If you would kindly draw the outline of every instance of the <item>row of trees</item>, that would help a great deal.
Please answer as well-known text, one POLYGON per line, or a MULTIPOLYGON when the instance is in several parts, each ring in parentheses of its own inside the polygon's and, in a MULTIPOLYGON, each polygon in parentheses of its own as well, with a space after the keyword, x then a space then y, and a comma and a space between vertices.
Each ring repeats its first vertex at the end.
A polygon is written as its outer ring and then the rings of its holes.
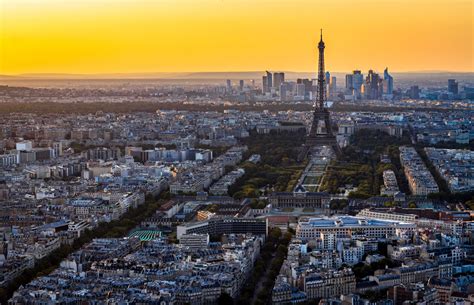
POLYGON ((250 207, 253 209, 262 209, 266 207, 267 204, 268 206, 268 201, 266 200, 253 198, 252 200, 251 198, 250 207))
POLYGON ((271 190, 284 191, 293 186, 296 182, 303 169, 303 165, 299 164, 297 160, 299 149, 304 142, 305 131, 295 132, 272 132, 269 134, 258 134, 255 130, 251 132, 249 137, 242 140, 242 144, 247 145, 249 149, 244 157, 247 158, 253 154, 257 154, 261 155, 261 161, 256 164, 249 162, 245 162, 240 166, 245 169, 245 174, 236 181, 229 189, 229 194, 236 198, 255 198, 261 195, 259 189, 265 187, 271 190))
MULTIPOLYGON (((104 102, 74 102, 70 103, 50 102, 45 101, 43 102, 24 102, 20 103, 12 102, 4 102, 0 108, 0 114, 21 113, 35 113, 39 114, 62 113, 69 113, 86 114, 100 112, 128 113, 137 112, 154 112, 159 109, 160 110, 203 111, 215 111, 222 112, 229 109, 234 109, 242 111, 263 111, 268 109, 269 105, 242 104, 228 105, 191 104, 144 101, 104 102)), ((340 106, 337 102, 331 110, 337 112, 369 111, 376 112, 391 112, 395 111, 415 109, 415 108, 386 107, 354 106, 346 105, 340 106)), ((273 111, 286 111, 290 110, 299 111, 312 111, 313 107, 311 103, 305 104, 299 104, 275 103, 270 104, 273 111)), ((442 109, 432 108, 434 109, 425 109, 432 111, 446 111, 442 109)))
POLYGON ((416 150, 417 152, 425 164, 427 168, 433 176, 441 192, 448 193, 450 193, 449 187, 447 183, 441 176, 438 172, 433 164, 427 155, 423 147, 417 145, 416 150))
POLYGON ((239 298, 237 301, 238 304, 268 304, 271 298, 271 295, 275 280, 286 257, 287 253, 288 245, 292 238, 292 234, 288 232, 283 235, 279 228, 273 228, 269 233, 266 241, 261 250, 260 256, 255 263, 253 271, 242 290, 239 298))
POLYGON ((116 238, 125 236, 128 232, 134 228, 147 218, 152 216, 168 196, 168 192, 164 192, 159 198, 154 198, 147 196, 145 203, 136 208, 128 210, 119 220, 112 221, 108 223, 101 223, 94 229, 83 232, 81 236, 74 241, 72 245, 63 245, 46 257, 36 262, 34 268, 26 270, 6 287, 0 289, 0 303, 6 304, 8 300, 19 287, 28 283, 37 277, 47 275, 59 266, 60 262, 70 254, 80 249, 85 244, 90 242, 95 238, 116 238))
POLYGON ((349 195, 353 198, 368 198, 375 195, 378 195, 382 184, 382 174, 384 170, 390 169, 394 171, 397 177, 400 187, 402 191, 407 191, 408 187, 398 157, 398 146, 409 144, 410 140, 408 136, 400 138, 389 135, 385 132, 378 130, 363 129, 356 132, 350 139, 350 145, 344 148, 342 154, 328 166, 325 178, 322 185, 322 189, 331 193, 338 193, 339 188, 349 185, 357 186, 358 190, 349 195), (387 155, 392 163, 385 163, 381 162, 380 157, 383 153, 387 155))
POLYGON ((332 199, 330 203, 330 209, 332 210, 339 211, 345 209, 348 205, 348 200, 344 199, 332 199))
MULTIPOLYGON (((52 114, 50 113, 58 114, 67 113, 86 114, 100 112, 126 113, 141 112, 148 112, 152 113, 158 110, 200 111, 206 112, 209 111, 223 112, 226 110, 233 109, 243 111, 263 111, 268 109, 267 105, 242 104, 226 105, 194 104, 173 103, 148 101, 102 102, 45 102, 28 102, 18 103, 8 102, 2 103, 2 107, 0 107, 0 114, 23 113, 52 114)), ((312 104, 296 104, 290 105, 286 103, 273 103, 271 107, 275 111, 286 111, 290 110, 303 111, 312 111, 312 104)))

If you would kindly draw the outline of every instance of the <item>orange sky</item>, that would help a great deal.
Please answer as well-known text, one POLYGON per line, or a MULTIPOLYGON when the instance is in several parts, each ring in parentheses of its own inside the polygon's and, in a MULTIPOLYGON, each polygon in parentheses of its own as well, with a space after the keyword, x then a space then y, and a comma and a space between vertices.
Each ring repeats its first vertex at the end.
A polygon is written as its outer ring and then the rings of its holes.
POLYGON ((474 2, 451 0, 268 0, 0 0, 0 74, 41 73, 103 73, 217 71, 251 71, 262 70, 311 71, 316 69, 316 47, 320 27, 325 29, 327 71, 367 70, 371 68, 380 71, 387 66, 393 71, 441 70, 450 71, 473 71, 473 36, 474 2))

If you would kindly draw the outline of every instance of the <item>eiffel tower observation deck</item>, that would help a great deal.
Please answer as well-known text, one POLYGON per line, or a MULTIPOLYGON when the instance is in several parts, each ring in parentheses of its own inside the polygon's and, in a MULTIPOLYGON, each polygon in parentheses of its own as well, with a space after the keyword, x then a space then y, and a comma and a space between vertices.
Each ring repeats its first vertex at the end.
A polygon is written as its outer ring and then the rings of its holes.
POLYGON ((331 146, 336 154, 340 153, 340 149, 332 129, 330 114, 329 110, 325 107, 326 95, 324 52, 325 46, 322 35, 322 29, 321 32, 321 38, 318 47, 319 52, 318 69, 317 89, 316 100, 314 107, 312 125, 309 133, 306 139, 306 142, 299 157, 300 161, 301 161, 310 153, 312 148, 316 146, 331 146))

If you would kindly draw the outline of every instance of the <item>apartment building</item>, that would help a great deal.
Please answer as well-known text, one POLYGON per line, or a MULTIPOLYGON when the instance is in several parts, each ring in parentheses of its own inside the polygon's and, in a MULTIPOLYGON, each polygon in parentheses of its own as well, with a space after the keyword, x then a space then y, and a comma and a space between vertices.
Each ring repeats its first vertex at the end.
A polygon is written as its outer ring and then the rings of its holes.
POLYGON ((411 193, 414 195, 418 195, 425 196, 431 193, 435 193, 439 191, 438 185, 429 171, 426 167, 423 161, 416 151, 413 147, 402 146, 398 149, 400 149, 400 162, 404 169, 404 173, 407 179, 411 193))

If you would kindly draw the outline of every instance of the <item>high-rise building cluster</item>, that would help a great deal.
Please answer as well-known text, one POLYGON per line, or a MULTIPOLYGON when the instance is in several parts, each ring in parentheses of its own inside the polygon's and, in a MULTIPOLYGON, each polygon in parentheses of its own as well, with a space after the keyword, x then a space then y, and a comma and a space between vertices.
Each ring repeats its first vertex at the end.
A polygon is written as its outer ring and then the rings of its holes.
MULTIPOLYGON (((372 69, 365 74, 360 70, 355 70, 351 73, 344 76, 344 84, 338 83, 336 75, 341 74, 326 71, 324 75, 324 87, 327 100, 333 102, 337 101, 354 102, 363 101, 367 103, 379 102, 386 104, 399 105, 404 101, 408 100, 412 102, 416 100, 435 100, 449 104, 455 101, 474 100, 474 88, 470 82, 448 79, 446 85, 442 85, 441 80, 437 80, 436 87, 414 75, 414 81, 406 81, 407 75, 400 76, 397 80, 397 88, 395 88, 394 78, 386 67, 381 75, 372 69)), ((291 79, 283 72, 274 72, 266 71, 262 78, 261 87, 255 85, 255 80, 251 79, 247 82, 240 80, 236 83, 229 79, 216 91, 220 94, 225 93, 224 97, 233 101, 246 102, 262 102, 266 101, 291 102, 314 101, 318 86, 316 78, 299 78, 291 79)))
POLYGON ((353 100, 360 99, 367 99, 372 100, 386 98, 391 99, 394 89, 394 82, 393 78, 389 73, 387 68, 385 68, 383 78, 373 70, 369 70, 365 80, 364 76, 360 70, 354 70, 352 74, 347 74, 345 78, 345 96, 351 96, 353 100))
MULTIPOLYGON (((276 72, 272 73, 267 71, 265 75, 262 78, 262 94, 266 96, 279 98, 282 101, 300 101, 304 100, 308 101, 313 99, 315 96, 317 84, 317 79, 301 78, 297 78, 296 81, 285 79, 285 72, 276 72)), ((325 77, 325 84, 326 96, 329 98, 336 98, 338 92, 337 89, 337 79, 335 76, 331 76, 330 72, 326 72, 325 77)))
MULTIPOLYGON (((290 99, 290 95, 293 96, 298 90, 294 82, 287 82, 285 79, 285 72, 276 72, 272 73, 266 70, 266 74, 262 78, 262 91, 263 95, 275 96, 279 97, 281 101, 287 101, 290 99)), ((304 99, 304 92, 300 89, 300 94, 301 92, 304 99)))
MULTIPOLYGON (((339 88, 337 84, 337 77, 326 71, 324 75, 326 97, 330 100, 337 100, 343 98, 347 100, 356 100, 365 99, 369 100, 382 99, 392 99, 394 90, 394 80, 392 75, 388 72, 388 68, 386 68, 382 77, 373 70, 369 70, 368 74, 365 78, 360 70, 354 70, 353 73, 345 75, 345 88, 339 88)), ((282 101, 288 101, 311 100, 314 98, 317 88, 317 79, 305 79, 299 78, 295 81, 285 80, 285 74, 282 72, 276 72, 272 73, 267 70, 265 74, 262 78, 262 94, 271 97, 278 97, 282 101)))

